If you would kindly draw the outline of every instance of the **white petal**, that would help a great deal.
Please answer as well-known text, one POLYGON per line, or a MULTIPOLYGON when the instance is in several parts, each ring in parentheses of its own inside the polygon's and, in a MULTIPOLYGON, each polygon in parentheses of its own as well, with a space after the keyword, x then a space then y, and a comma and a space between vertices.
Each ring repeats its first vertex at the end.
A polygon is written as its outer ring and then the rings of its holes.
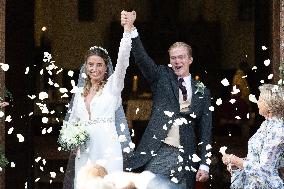
POLYGON ((211 107, 210 105, 209 110, 213 112, 214 111, 214 107, 212 105, 211 107))
POLYGON ((73 77, 74 73, 72 70, 69 70, 68 72, 68 76, 73 77))
POLYGON ((237 101, 234 99, 230 99, 229 103, 230 102, 232 104, 233 104, 237 101))
POLYGON ((223 86, 229 86, 230 85, 228 80, 225 78, 221 81, 221 82, 223 86))
POLYGON ((19 142, 24 142, 24 138, 21 134, 17 134, 17 139, 18 137, 19 142))
POLYGON ((216 101, 216 105, 218 105, 218 106, 222 104, 222 99, 220 98, 219 97, 216 101))
POLYGON ((8 115, 8 117, 7 115, 5 121, 7 122, 11 122, 12 121, 11 116, 12 115, 8 115))
POLYGON ((57 177, 56 176, 56 173, 54 172, 50 172, 50 176, 53 178, 57 177))
POLYGON ((135 112, 137 114, 139 112, 139 108, 137 108, 135 112))
POLYGON ((11 168, 13 168, 17 165, 13 162, 10 163, 11 168))
POLYGON ((268 59, 264 61, 264 65, 267 66, 271 65, 270 64, 270 60, 268 59))
POLYGON ((198 162, 202 160, 195 154, 193 154, 192 159, 193 162, 198 162))
POLYGON ((40 100, 44 100, 44 99, 48 98, 48 94, 45 92, 40 92, 39 94, 39 98, 40 100))
POLYGON ((251 94, 249 96, 249 101, 256 103, 257 103, 257 99, 256 99, 255 95, 251 94))
POLYGON ((9 67, 9 65, 8 64, 0 63, 1 65, 2 70, 4 71, 8 71, 9 67))
POLYGON ((226 154, 226 152, 224 152, 228 149, 226 148, 228 147, 225 146, 221 147, 219 151, 222 155, 226 154))
POLYGON ((60 167, 60 172, 64 173, 64 171, 63 167, 60 167))
POLYGON ((12 133, 14 129, 12 126, 8 131, 8 134, 12 134, 12 133))
POLYGON ((61 88, 59 89, 60 93, 67 93, 69 91, 65 88, 61 88))
POLYGON ((0 118, 4 116, 5 115, 4 112, 0 110, 0 118))
POLYGON ((47 123, 48 122, 48 118, 47 117, 43 117, 42 119, 42 123, 47 123))
POLYGON ((273 78, 273 74, 270 74, 268 77, 269 80, 273 78))
POLYGON ((175 112, 164 111, 164 114, 168 116, 168 117, 172 117, 174 113, 175 112))
POLYGON ((25 74, 28 74, 29 72, 29 67, 26 67, 25 74))

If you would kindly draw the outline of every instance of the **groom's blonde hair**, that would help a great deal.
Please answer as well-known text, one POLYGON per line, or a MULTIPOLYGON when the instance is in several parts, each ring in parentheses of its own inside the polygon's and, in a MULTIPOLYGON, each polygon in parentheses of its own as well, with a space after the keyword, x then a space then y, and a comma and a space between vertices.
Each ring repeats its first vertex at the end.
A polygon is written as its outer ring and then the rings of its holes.
POLYGON ((183 47, 186 48, 188 52, 188 56, 191 57, 192 57, 192 50, 191 46, 184 42, 176 42, 170 46, 168 50, 169 54, 170 52, 173 48, 179 47, 183 47))

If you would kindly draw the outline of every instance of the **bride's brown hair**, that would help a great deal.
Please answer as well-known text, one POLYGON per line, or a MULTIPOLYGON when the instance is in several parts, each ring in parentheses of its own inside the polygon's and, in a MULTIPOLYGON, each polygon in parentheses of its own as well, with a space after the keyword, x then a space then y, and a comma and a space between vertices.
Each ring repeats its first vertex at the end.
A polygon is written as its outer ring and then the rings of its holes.
POLYGON ((109 61, 108 62, 109 57, 108 54, 106 50, 100 47, 95 47, 97 46, 93 47, 92 47, 86 52, 85 57, 85 71, 86 75, 85 82, 82 95, 85 97, 89 94, 92 84, 91 85, 91 80, 88 74, 87 73, 87 67, 86 69, 87 59, 90 57, 94 55, 101 57, 104 61, 105 64, 107 68, 107 72, 104 77, 104 78, 99 84, 99 86, 97 90, 98 91, 103 88, 107 80, 109 73, 109 65, 108 67, 109 61))

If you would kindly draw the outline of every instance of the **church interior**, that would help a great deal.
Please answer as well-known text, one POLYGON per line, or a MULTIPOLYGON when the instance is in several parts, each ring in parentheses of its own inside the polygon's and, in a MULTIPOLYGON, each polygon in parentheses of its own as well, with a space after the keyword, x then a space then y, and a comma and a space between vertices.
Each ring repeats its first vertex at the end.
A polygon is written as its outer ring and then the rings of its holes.
MULTIPOLYGON (((61 189, 69 154, 68 152, 59 151, 57 141, 61 125, 67 110, 66 106, 72 95, 69 91, 65 94, 60 92, 60 88, 72 89, 72 82, 77 82, 80 66, 84 60, 84 53, 91 46, 95 45, 105 47, 109 52, 115 66, 119 44, 123 29, 120 24, 120 11, 125 10, 134 10, 138 13, 135 24, 146 50, 156 63, 169 65, 168 49, 171 44, 177 41, 183 41, 192 45, 193 51, 193 63, 190 68, 191 77, 201 81, 211 90, 213 111, 213 147, 210 170, 210 180, 204 183, 197 183, 196 188, 202 189, 217 188, 215 189, 230 188, 230 176, 221 160, 220 147, 227 146, 229 152, 245 157, 247 150, 247 141, 254 133, 263 119, 258 113, 257 105, 249 100, 249 93, 258 96, 258 86, 264 83, 275 83, 279 77, 280 51, 280 21, 281 1, 231 0, 151 0, 59 0, 28 0, 24 1, 10 0, 0 0, 0 48, 0 62, 4 62, 9 65, 9 70, 0 74, 2 96, 4 88, 8 89, 13 96, 9 106, 5 107, 5 115, 11 115, 11 121, 5 121, 4 117, 0 118, 0 138, 1 144, 9 163, 0 173, 0 188, 8 188, 61 189), (58 68, 51 74, 47 73, 50 61, 44 61, 44 51, 52 55, 51 59, 58 68), (42 113, 40 104, 45 104, 52 113, 42 113), (43 100, 38 98, 40 92, 48 93, 48 98, 43 100), (231 93, 234 86, 241 89, 241 93, 235 95, 231 93), (272 62, 268 65, 263 64, 268 58, 272 62), (24 141, 19 142, 19 134, 24 137, 24 141), (223 86, 224 79, 228 81, 229 85, 223 86), (218 104, 218 100, 222 100, 222 104, 218 104), (235 99, 236 103, 232 103, 231 99, 235 99), (274 77, 268 77, 272 73, 274 77)), ((141 137, 147 125, 151 111, 151 89, 131 57, 122 94, 123 105, 134 144, 138 144, 141 137)))

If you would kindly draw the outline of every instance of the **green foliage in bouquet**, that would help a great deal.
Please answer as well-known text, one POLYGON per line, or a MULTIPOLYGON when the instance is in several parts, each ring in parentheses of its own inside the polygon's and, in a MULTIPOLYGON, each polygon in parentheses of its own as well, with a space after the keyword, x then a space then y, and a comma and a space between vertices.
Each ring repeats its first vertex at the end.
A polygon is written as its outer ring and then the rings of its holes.
POLYGON ((2 148, 0 148, 0 167, 3 168, 10 162, 8 160, 5 156, 5 154, 2 148))

